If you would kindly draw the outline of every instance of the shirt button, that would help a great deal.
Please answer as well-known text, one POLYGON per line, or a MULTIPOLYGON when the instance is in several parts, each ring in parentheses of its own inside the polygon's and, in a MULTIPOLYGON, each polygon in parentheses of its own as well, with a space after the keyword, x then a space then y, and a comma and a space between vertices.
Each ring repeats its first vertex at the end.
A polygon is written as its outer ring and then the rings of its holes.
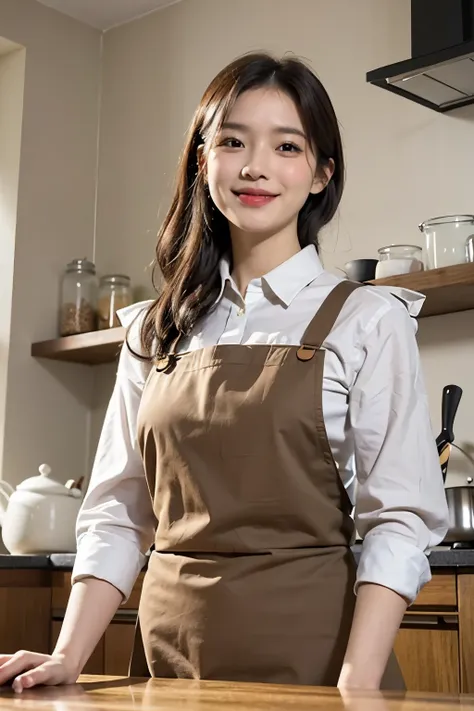
POLYGON ((245 310, 244 308, 240 308, 237 312, 237 315, 240 317, 244 315, 245 314, 245 310))

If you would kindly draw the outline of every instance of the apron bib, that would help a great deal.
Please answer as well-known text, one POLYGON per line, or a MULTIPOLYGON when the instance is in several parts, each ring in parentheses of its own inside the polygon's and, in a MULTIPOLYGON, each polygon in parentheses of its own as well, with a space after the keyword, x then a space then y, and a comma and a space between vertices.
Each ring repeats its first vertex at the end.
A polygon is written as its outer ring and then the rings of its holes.
MULTIPOLYGON (((130 675, 336 686, 348 641, 355 604, 354 588, 356 567, 350 548, 354 535, 351 505, 331 453, 322 412, 324 351, 321 347, 351 293, 361 285, 345 281, 335 287, 309 324, 300 346, 218 345, 182 354, 173 353, 155 364, 144 389, 138 420, 138 439, 158 525, 142 591, 135 644, 130 669, 130 675)), ((384 688, 404 688, 394 657, 388 666, 384 688)))

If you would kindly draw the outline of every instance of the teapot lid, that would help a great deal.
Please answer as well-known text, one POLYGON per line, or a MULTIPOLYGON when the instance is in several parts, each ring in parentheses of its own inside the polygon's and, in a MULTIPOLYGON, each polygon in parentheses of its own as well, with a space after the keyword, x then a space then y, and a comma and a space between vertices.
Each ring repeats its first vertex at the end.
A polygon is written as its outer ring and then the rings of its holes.
POLYGON ((65 496, 70 495, 70 491, 62 484, 50 478, 51 468, 48 464, 42 464, 39 468, 40 475, 28 478, 22 482, 17 486, 17 490, 33 492, 43 494, 63 495, 65 496))

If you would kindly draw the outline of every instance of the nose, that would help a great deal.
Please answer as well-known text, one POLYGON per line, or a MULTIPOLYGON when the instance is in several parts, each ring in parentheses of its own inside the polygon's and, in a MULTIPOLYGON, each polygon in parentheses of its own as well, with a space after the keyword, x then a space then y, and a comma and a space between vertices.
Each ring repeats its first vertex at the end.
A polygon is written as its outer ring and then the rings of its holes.
POLYGON ((256 148, 247 155, 246 161, 241 171, 241 177, 245 179, 257 181, 262 178, 264 179, 268 179, 268 161, 265 155, 265 150, 262 148, 256 148))

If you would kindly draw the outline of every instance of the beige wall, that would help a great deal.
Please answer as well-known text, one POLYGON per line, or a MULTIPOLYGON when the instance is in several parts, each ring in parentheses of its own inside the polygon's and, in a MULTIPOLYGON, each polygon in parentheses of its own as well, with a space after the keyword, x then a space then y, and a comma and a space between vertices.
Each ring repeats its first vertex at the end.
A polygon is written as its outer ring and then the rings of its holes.
POLYGON ((66 262, 75 257, 93 256, 101 38, 101 33, 31 0, 0 0, 0 35, 26 48, 26 67, 14 267, 6 410, 4 437, 2 477, 14 484, 35 473, 39 463, 48 462, 60 480, 79 476, 85 472, 93 376, 86 367, 36 361, 30 357, 30 342, 56 336, 59 274, 66 262))
MULTIPOLYGON (((223 65, 244 51, 265 48, 281 53, 290 51, 308 58, 329 90, 342 126, 347 159, 348 183, 340 213, 324 239, 322 256, 328 269, 340 268, 350 257, 375 256, 377 247, 396 242, 422 242, 416 225, 425 218, 444 213, 473 212, 472 159, 474 152, 474 106, 444 116, 365 84, 365 73, 369 70, 410 56, 410 0, 260 0, 185 0, 178 4, 105 34, 103 109, 101 127, 97 262, 102 270, 125 270, 140 287, 150 284, 146 266, 152 260, 157 226, 169 199, 175 166, 188 122, 206 84, 223 65)), ((420 343, 432 409, 434 428, 438 429, 442 386, 452 380, 465 388, 456 428, 459 441, 474 443, 471 413, 474 407, 474 386, 471 378, 474 347, 473 312, 425 320, 420 324, 420 343)), ((93 418, 92 441, 96 441, 111 383, 101 375, 106 385, 97 400, 93 418)))

